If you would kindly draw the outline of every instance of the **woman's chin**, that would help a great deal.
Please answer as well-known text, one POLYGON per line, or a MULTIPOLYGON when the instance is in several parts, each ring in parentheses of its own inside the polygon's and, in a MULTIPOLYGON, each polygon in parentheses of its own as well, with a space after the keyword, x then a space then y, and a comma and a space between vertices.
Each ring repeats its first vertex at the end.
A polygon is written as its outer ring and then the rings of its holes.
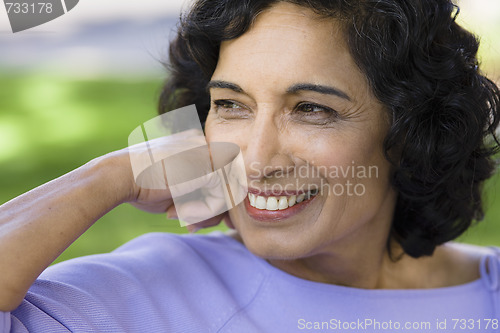
POLYGON ((287 212, 269 212, 261 210, 259 211, 246 200, 229 212, 232 221, 235 229, 229 233, 230 236, 245 245, 247 249, 255 255, 264 259, 289 260, 306 257, 312 253, 317 245, 322 240, 316 238, 323 233, 316 229, 321 225, 318 221, 324 200, 318 196, 310 199, 300 205, 295 206, 287 212))
POLYGON ((307 246, 308 242, 304 239, 297 239, 292 240, 276 235, 265 234, 267 235, 242 232, 242 233, 239 232, 232 237, 242 242, 249 251, 256 256, 268 260, 292 260, 306 257, 312 252, 312 248, 307 246))

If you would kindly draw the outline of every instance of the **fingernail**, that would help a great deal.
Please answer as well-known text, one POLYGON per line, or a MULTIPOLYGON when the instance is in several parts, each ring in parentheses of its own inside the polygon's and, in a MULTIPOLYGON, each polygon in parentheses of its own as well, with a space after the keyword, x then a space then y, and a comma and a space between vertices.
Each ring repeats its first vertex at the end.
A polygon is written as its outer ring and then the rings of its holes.
POLYGON ((168 219, 178 219, 178 215, 177 217, 176 214, 170 211, 167 211, 166 215, 168 219))

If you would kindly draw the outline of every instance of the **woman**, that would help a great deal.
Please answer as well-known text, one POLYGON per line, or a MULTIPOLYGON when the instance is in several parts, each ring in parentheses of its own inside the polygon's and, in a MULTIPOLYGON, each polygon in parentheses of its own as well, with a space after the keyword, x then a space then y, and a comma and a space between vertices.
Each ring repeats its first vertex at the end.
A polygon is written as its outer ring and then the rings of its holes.
POLYGON ((192 226, 206 227, 224 220, 235 229, 231 235, 183 236, 156 234, 142 236, 110 254, 77 259, 49 268, 35 281, 38 275, 73 241, 106 212, 127 201, 147 211, 176 213, 168 190, 143 190, 134 183, 127 150, 111 153, 4 205, 1 211, 1 256, 0 307, 4 331, 79 332, 101 331, 118 332, 288 332, 306 330, 498 331, 500 314, 499 250, 446 243, 467 230, 473 219, 481 219, 481 185, 493 172, 492 156, 497 150, 495 135, 500 108, 498 88, 478 71, 476 56, 477 40, 454 22, 458 10, 447 0, 319 1, 207 1, 199 0, 182 20, 177 38, 170 47, 171 75, 160 100, 161 112, 196 103, 208 142, 235 142, 244 154, 249 198, 226 214, 192 226))

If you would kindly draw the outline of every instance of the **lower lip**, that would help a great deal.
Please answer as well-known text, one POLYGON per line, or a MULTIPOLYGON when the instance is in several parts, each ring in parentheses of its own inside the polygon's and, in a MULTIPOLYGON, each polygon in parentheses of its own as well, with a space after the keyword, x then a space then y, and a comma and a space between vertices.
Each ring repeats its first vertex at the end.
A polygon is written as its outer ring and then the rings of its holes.
POLYGON ((293 206, 283 210, 278 210, 274 211, 258 209, 250 205, 248 195, 244 201, 246 210, 250 217, 256 220, 267 222, 277 222, 291 217, 297 214, 307 207, 317 196, 311 198, 300 203, 297 203, 293 206))

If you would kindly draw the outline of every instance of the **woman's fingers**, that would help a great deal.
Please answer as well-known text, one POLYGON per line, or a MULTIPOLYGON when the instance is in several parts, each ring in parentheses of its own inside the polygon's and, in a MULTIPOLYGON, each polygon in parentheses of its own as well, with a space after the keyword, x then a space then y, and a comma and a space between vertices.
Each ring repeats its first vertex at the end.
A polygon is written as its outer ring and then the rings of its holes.
POLYGON ((178 219, 178 215, 174 205, 173 205, 169 207, 166 212, 166 215, 168 219, 178 219))
POLYGON ((165 189, 167 186, 167 171, 171 180, 186 179, 195 175, 201 175, 205 174, 211 170, 210 158, 208 157, 208 149, 201 148, 206 144, 203 137, 198 136, 196 131, 187 131, 169 136, 155 139, 130 146, 128 150, 131 165, 135 181, 138 186, 144 189, 165 189), (192 150, 195 146, 200 148, 192 150), (203 155, 203 150, 207 151, 203 155), (185 153, 191 151, 191 153, 185 153))
MULTIPOLYGON (((193 233, 201 229, 215 226, 221 223, 223 219, 228 227, 234 229, 234 228, 227 212, 216 216, 200 222, 192 224, 188 224, 186 227, 189 232, 193 233)), ((178 214, 176 209, 174 205, 171 205, 167 210, 166 214, 168 219, 178 219, 178 214)))
POLYGON ((218 225, 222 221, 224 213, 220 215, 216 216, 204 221, 194 224, 188 225, 187 228, 189 232, 193 233, 201 229, 206 228, 212 227, 218 225))
POLYGON ((193 200, 182 202, 183 203, 177 202, 175 203, 176 207, 176 211, 177 215, 181 221, 187 225, 197 223, 208 220, 214 217, 218 216, 228 210, 225 200, 222 198, 213 197, 209 196, 204 197, 199 199, 197 198, 193 200))
POLYGON ((227 227, 234 230, 235 228, 233 223, 231 219, 229 214, 227 213, 225 213, 223 217, 224 223, 225 223, 227 227))

